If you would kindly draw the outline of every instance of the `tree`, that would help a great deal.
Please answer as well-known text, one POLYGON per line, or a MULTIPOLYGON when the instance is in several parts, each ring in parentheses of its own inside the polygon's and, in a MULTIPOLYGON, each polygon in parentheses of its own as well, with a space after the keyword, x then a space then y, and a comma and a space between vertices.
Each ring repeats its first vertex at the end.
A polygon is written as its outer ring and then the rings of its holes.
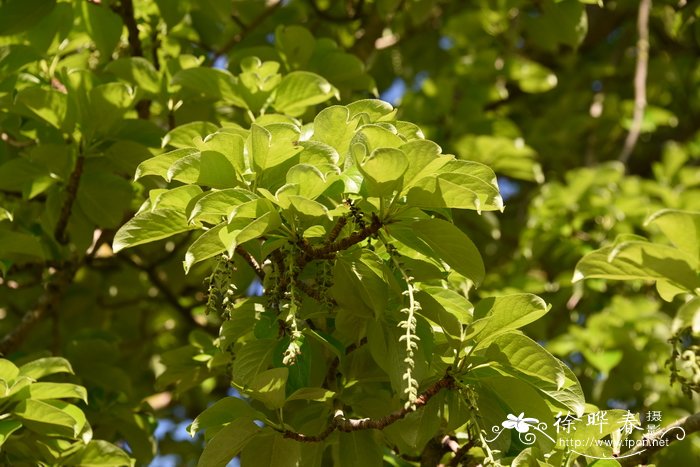
POLYGON ((154 458, 180 465, 341 465, 638 465, 689 465, 700 453, 699 431, 700 193, 697 75, 697 3, 553 1, 457 2, 434 0, 316 1, 0 0, 0 337, 0 456, 7 465, 148 465, 154 458))

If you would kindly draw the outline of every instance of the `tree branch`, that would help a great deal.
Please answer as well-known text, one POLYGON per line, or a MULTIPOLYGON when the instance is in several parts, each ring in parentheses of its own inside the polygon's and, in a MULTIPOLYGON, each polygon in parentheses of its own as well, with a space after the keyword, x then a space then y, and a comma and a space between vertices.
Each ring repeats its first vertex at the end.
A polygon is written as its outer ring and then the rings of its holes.
POLYGON ((413 407, 405 407, 386 416, 378 419, 365 418, 361 419, 350 419, 346 418, 341 410, 336 411, 335 415, 327 428, 317 435, 307 435, 288 430, 282 432, 285 438, 293 439, 300 442, 318 442, 322 441, 335 431, 350 432, 368 429, 376 429, 380 430, 403 418, 407 415, 426 405, 432 397, 439 393, 442 389, 452 387, 454 383, 454 378, 450 375, 446 375, 431 386, 418 396, 413 407))
POLYGON ((372 213, 372 223, 358 231, 352 232, 349 236, 339 240, 333 241, 317 248, 309 247, 305 247, 305 254, 301 259, 300 267, 312 260, 326 258, 332 254, 346 249, 374 235, 384 226, 376 214, 372 213))
POLYGON ((66 189, 66 197, 62 206, 61 210, 54 232, 54 236, 57 241, 62 244, 67 244, 67 238, 65 233, 72 210, 73 205, 77 196, 78 188, 84 165, 84 156, 80 155, 77 158, 75 166, 73 171, 70 175, 66 189))
POLYGON ((682 440, 689 434, 700 431, 700 412, 678 420, 650 435, 643 437, 642 443, 626 453, 622 454, 625 456, 617 459, 622 467, 631 467, 640 464, 646 465, 650 457, 671 443, 678 440, 682 440))
POLYGON ((255 272, 259 279, 264 280, 265 274, 257 260, 248 252, 240 246, 235 247, 235 252, 239 254, 250 266, 255 272))
POLYGON ((651 5, 651 0, 641 0, 639 4, 637 29, 638 27, 638 38, 636 50, 637 54, 637 59, 634 80, 635 99, 634 106, 633 120, 622 151, 619 157, 619 161, 626 164, 638 141, 641 130, 646 104, 646 84, 649 54, 649 31, 648 24, 651 5))
POLYGON ((275 3, 268 7, 251 22, 247 25, 238 33, 233 36, 223 45, 216 51, 214 58, 215 60, 230 51, 234 46, 242 41, 249 34, 268 18, 268 17, 274 13, 276 9, 282 6, 282 0, 277 0, 275 3))
POLYGON ((40 297, 39 302, 35 309, 28 311, 23 317, 19 324, 0 340, 0 354, 5 355, 17 350, 31 330, 44 316, 54 316, 64 293, 72 281, 79 266, 79 261, 67 263, 63 268, 58 270, 51 279, 47 283, 45 293, 40 297))

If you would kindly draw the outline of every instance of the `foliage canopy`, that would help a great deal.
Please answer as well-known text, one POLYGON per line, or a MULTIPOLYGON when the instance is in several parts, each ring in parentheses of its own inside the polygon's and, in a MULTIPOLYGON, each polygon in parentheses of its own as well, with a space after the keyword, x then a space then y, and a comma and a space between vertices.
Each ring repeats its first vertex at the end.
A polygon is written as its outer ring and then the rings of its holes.
POLYGON ((149 464, 274 466, 545 465, 687 465, 700 455, 700 360, 700 134, 697 130, 700 30, 698 2, 548 0, 492 2, 364 0, 347 1, 5 0, 0 1, 0 310, 0 459, 7 464, 120 466, 149 464), (681 429, 688 439, 660 448, 641 440, 669 441, 681 429))

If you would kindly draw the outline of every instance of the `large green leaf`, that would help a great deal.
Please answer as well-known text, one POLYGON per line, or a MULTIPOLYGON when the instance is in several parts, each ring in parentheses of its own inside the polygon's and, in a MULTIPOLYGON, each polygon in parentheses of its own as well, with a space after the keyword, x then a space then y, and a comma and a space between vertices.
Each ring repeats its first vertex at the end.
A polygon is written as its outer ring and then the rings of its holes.
POLYGON ((52 11, 56 5, 56 0, 8 0, 0 4, 0 36, 8 36, 22 32, 37 24, 41 19, 52 11))
POLYGON ((465 276, 478 285, 483 279, 485 272, 483 261, 478 250, 471 240, 458 228, 449 222, 439 219, 425 219, 407 223, 403 222, 389 228, 389 233, 401 242, 425 255, 445 262, 459 273, 465 276))
POLYGON ((338 458, 341 467, 379 467, 383 465, 382 458, 382 451, 375 438, 372 430, 361 430, 348 433, 341 433, 339 436, 339 454, 338 458))
POLYGON ((197 464, 198 467, 224 467, 247 445, 249 441, 255 437, 260 430, 254 423, 252 418, 246 417, 242 417, 234 421, 220 430, 207 444, 197 464))
POLYGON ((499 297, 482 299, 477 305, 474 312, 474 321, 467 334, 466 338, 476 338, 478 347, 483 348, 492 342, 496 337, 510 331, 518 329, 538 319, 546 313, 550 307, 540 298, 531 294, 515 294, 499 297))
POLYGON ((241 417, 262 418, 262 416, 245 401, 238 397, 225 397, 217 401, 198 415, 188 428, 189 435, 195 436, 198 431, 205 430, 209 428, 227 424, 241 417))
POLYGON ((700 212, 682 211, 666 209, 658 212, 652 215, 646 222, 647 225, 655 225, 659 227, 663 233, 677 248, 700 261, 700 212))
POLYGON ((47 357, 34 360, 21 366, 19 375, 37 380, 49 375, 60 373, 65 373, 74 374, 73 370, 68 360, 60 357, 47 357))
POLYGON ((364 161, 357 161, 359 170, 363 174, 365 183, 367 187, 369 196, 376 197, 384 197, 391 196, 395 190, 400 191, 402 178, 408 167, 409 163, 407 158, 401 150, 392 148, 377 148, 364 161))
POLYGON ((102 61, 108 61, 121 36, 123 25, 120 17, 105 5, 96 4, 91 2, 80 2, 78 7, 85 28, 87 32, 93 40, 101 55, 102 61))
POLYGON ((80 399, 87 403, 87 390, 82 386, 70 383, 61 383, 37 382, 29 386, 29 398, 36 400, 75 398, 80 399))
POLYGON ((220 238, 220 232, 227 227, 227 223, 222 223, 206 231, 192 243, 185 254, 184 267, 186 274, 195 263, 211 258, 227 250, 226 246, 220 238))
POLYGON ((241 454, 241 465, 245 466, 264 467, 295 467, 300 465, 301 449, 302 443, 284 438, 281 434, 268 429, 264 432, 256 436, 246 445, 241 454))
POLYGON ((287 367, 270 369, 259 373, 249 381, 246 393, 252 398, 264 403, 266 407, 272 410, 279 409, 283 407, 285 403, 285 391, 287 380, 289 376, 289 370, 287 367))
POLYGON ((119 229, 115 235, 112 247, 115 253, 123 249, 166 238, 196 228, 188 223, 185 213, 181 210, 177 209, 166 209, 150 212, 142 212, 127 222, 119 229))
POLYGON ((53 404, 42 401, 30 399, 26 399, 19 402, 12 412, 17 418, 21 419, 23 423, 26 427, 39 434, 55 435, 64 436, 71 438, 77 437, 83 426, 65 407, 61 408, 57 407, 53 404))
POLYGON ((244 385, 248 384, 257 375, 266 369, 271 364, 273 357, 276 341, 272 339, 259 339, 261 340, 249 341, 242 345, 236 352, 236 358, 234 361, 232 369, 232 379, 237 384, 244 385))
POLYGON ((275 98, 273 105, 279 112, 294 116, 301 115, 306 109, 309 106, 321 103, 326 101, 337 94, 337 90, 327 81, 322 77, 313 73, 302 71, 295 71, 284 76, 275 91, 275 98))
POLYGON ((22 423, 16 420, 12 419, 5 419, 0 421, 0 448, 15 431, 22 427, 22 423))
POLYGON ((92 440, 82 449, 68 457, 63 462, 64 465, 76 465, 88 467, 120 467, 133 465, 134 463, 127 453, 118 447, 104 440, 92 440))
POLYGON ((148 175, 156 175, 166 179, 170 167, 179 160, 195 154, 199 152, 196 148, 187 147, 173 150, 148 159, 139 164, 135 173, 135 180, 148 175))

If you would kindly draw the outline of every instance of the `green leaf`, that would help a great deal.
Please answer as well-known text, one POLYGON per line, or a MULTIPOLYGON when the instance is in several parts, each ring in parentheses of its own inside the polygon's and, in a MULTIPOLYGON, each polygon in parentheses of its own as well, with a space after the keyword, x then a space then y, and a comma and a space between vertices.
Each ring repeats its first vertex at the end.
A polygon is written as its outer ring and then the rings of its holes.
POLYGON ((420 314, 429 319, 440 326, 447 334, 456 339, 461 339, 463 331, 462 325, 470 322, 472 306, 466 299, 457 293, 448 289, 437 287, 429 287, 424 286, 416 295, 417 300, 421 306, 420 314))
POLYGON ((335 396, 335 392, 319 387, 308 387, 304 388, 301 388, 297 390, 289 396, 286 400, 288 402, 296 400, 304 400, 324 402, 325 401, 330 400, 335 396))
POLYGON ((298 187, 298 195, 313 200, 322 194, 325 190, 327 186, 326 178, 320 170, 314 166, 309 164, 297 164, 289 169, 286 176, 287 183, 296 184, 298 187))
POLYGON ((694 258, 700 259, 700 212, 682 211, 666 209, 653 214, 645 223, 647 225, 655 225, 660 228, 664 235, 679 249, 694 258))
MULTIPOLYGON (((518 371, 534 377, 547 383, 555 385, 557 389, 563 388, 566 381, 566 377, 557 359, 533 340, 518 332, 507 332, 493 339, 485 354, 488 359, 509 365, 518 371)), ((484 347, 477 343, 477 348, 484 347)))
POLYGON ((298 116, 302 114, 308 106, 318 104, 326 101, 337 94, 337 90, 324 78, 314 73, 303 71, 295 71, 284 76, 276 89, 273 105, 277 111, 293 116, 298 116))
POLYGON ((185 210, 192 199, 203 193, 201 188, 197 185, 184 185, 160 193, 152 200, 151 211, 166 209, 176 209, 185 210))
POLYGON ((188 273, 192 266, 198 262, 211 258, 227 250, 227 249, 220 237, 220 233, 228 224, 222 223, 206 231, 192 243, 185 254, 184 267, 185 273, 188 273))
POLYGON ((205 430, 232 422, 242 417, 263 419, 265 417, 254 409, 246 402, 242 399, 238 397, 225 397, 217 401, 199 414, 188 428, 189 434, 194 437, 198 431, 205 430))
POLYGON ((173 235, 197 228, 189 224, 184 212, 178 209, 165 209, 152 212, 144 212, 140 213, 122 226, 115 235, 112 248, 115 253, 127 248, 167 238, 173 235))
POLYGON ((47 402, 30 399, 26 399, 19 402, 12 412, 17 417, 21 419, 24 425, 31 430, 39 434, 53 434, 73 438, 77 437, 82 429, 82 425, 70 414, 66 411, 47 402))
POLYGON ((61 383, 37 382, 29 386, 29 398, 37 400, 73 398, 77 398, 82 400, 87 404, 87 393, 84 387, 70 383, 61 383))
POLYGON ((673 321, 671 331, 674 334, 689 326, 694 334, 700 334, 700 297, 695 297, 681 306, 678 310, 676 316, 673 321))
POLYGON ((289 369, 285 367, 283 368, 275 368, 258 373, 250 382, 246 387, 251 398, 258 400, 264 403, 266 407, 272 410, 279 409, 284 406, 285 400, 285 392, 286 384, 289 374, 289 369))
POLYGON ((56 4, 56 0, 5 0, 0 6, 0 36, 7 36, 20 33, 36 25, 39 21, 53 10, 56 4))
POLYGON ((114 74, 119 78, 124 80, 136 86, 152 97, 160 92, 160 79, 157 71, 151 62, 141 57, 124 57, 110 62, 105 68, 105 70, 114 74))
POLYGON ((209 122, 199 121, 197 122, 191 122, 181 125, 179 125, 164 136, 162 143, 163 147, 169 145, 175 148, 193 148, 195 138, 203 138, 210 134, 214 133, 218 130, 217 126, 209 122))
POLYGON ((156 175, 166 179, 170 167, 179 160, 198 153, 197 149, 187 147, 189 148, 180 148, 154 157, 146 160, 139 164, 136 170, 134 179, 136 180, 148 175, 156 175))
POLYGON ((465 338, 476 338, 478 347, 483 348, 500 335, 513 330, 518 329, 538 319, 546 313, 550 308, 541 298, 531 294, 516 294, 499 297, 482 299, 477 305, 474 312, 475 319, 465 338))
POLYGON ((0 420, 0 449, 10 435, 22 427, 22 423, 19 421, 11 419, 0 420))
POLYGON ((222 428, 206 445, 197 465, 199 467, 224 467, 256 436, 260 430, 253 422, 252 418, 244 417, 236 420, 222 428))
POLYGON ((216 151, 205 150, 183 157, 172 164, 168 170, 166 178, 167 181, 176 180, 185 183, 195 183, 216 188, 230 188, 241 184, 238 180, 236 171, 231 160, 225 155, 216 151))
POLYGON ((75 374, 68 360, 60 357, 48 357, 46 358, 42 358, 32 361, 21 366, 19 375, 38 380, 45 376, 60 373, 64 373, 75 374))
POLYGON ((0 229, 0 258, 4 259, 16 255, 24 255, 44 259, 46 254, 40 241, 32 235, 24 233, 11 231, 0 229))
POLYGON ((100 134, 108 134, 116 125, 120 123, 126 113, 134 102, 134 97, 133 90, 128 86, 122 83, 109 83, 97 86, 91 89, 89 95, 89 107, 88 114, 89 122, 83 122, 83 127, 87 123, 100 134))
POLYGON ((243 108, 247 108, 246 102, 237 91, 237 79, 228 71, 215 68, 203 67, 197 67, 179 71, 173 77, 171 81, 171 86, 179 86, 200 97, 224 101, 243 108))
POLYGON ((35 115, 48 123, 54 127, 61 130, 68 131, 72 128, 72 122, 69 118, 68 109, 68 102, 67 95, 58 91, 50 89, 44 89, 36 86, 26 88, 17 93, 16 102, 24 106, 35 115))
POLYGON ((359 121, 350 119, 350 112, 346 107, 340 106, 331 106, 320 111, 314 120, 313 129, 313 140, 321 142, 335 148, 340 156, 339 164, 343 162, 348 151, 352 139, 355 134, 358 122, 359 121))
POLYGON ((133 461, 126 452, 114 445, 104 440, 91 440, 84 448, 62 461, 64 465, 74 465, 84 467, 120 467, 133 465, 133 461))
POLYGON ((301 449, 302 444, 293 440, 284 438, 281 434, 268 429, 266 432, 261 433, 250 440, 241 453, 241 465, 259 467, 296 467, 300 465, 301 449))
POLYGON ((284 26, 279 24, 275 32, 275 45, 279 52, 288 69, 293 70, 305 68, 309 61, 313 53, 316 40, 309 30, 301 26, 295 25, 284 26))
POLYGON ((9 382, 14 381, 16 377, 20 375, 20 370, 11 361, 4 359, 0 358, 0 379, 9 382))
POLYGON ((456 271, 468 278, 478 286, 485 276, 485 268, 479 251, 470 239, 456 226, 446 221, 439 219, 424 219, 408 223, 400 223, 401 228, 397 229, 393 227, 389 230, 390 234, 406 245, 426 255, 445 262, 456 271))
POLYGON ((341 307, 345 308, 358 316, 375 317, 381 316, 386 308, 388 300, 388 293, 387 282, 384 277, 379 275, 375 269, 368 263, 374 260, 372 252, 355 252, 338 254, 333 271, 334 281, 330 291, 333 297, 341 307))
POLYGON ((280 226, 281 222, 276 210, 272 210, 261 215, 252 221, 247 218, 234 218, 224 228, 219 231, 219 237, 227 249, 230 256, 234 253, 236 247, 241 244, 253 239, 258 238, 280 226))
POLYGON ((394 191, 400 191, 402 178, 407 169, 409 164, 407 158, 401 150, 392 148, 377 148, 363 161, 357 161, 359 170, 363 174, 365 183, 367 187, 369 195, 375 197, 387 197, 392 195, 394 191))
MULTIPOLYGON (((298 145, 298 140, 300 136, 300 130, 295 126, 283 123, 268 124, 264 127, 253 124, 251 128, 251 133, 247 143, 248 150, 252 157, 253 165, 260 180, 268 180, 267 184, 271 184, 270 176, 264 172, 271 168, 279 166, 284 163, 290 161, 290 159, 301 151, 304 147, 298 145)), ((266 186, 264 182, 258 181, 259 186, 266 186)))
POLYGON ((241 385, 247 385, 253 378, 266 369, 271 364, 276 343, 275 339, 262 339, 246 342, 241 348, 236 351, 236 358, 234 361, 232 369, 232 378, 235 383, 241 385))
POLYGON ((359 430, 348 433, 340 433, 338 438, 339 442, 338 448, 339 452, 338 460, 341 467, 380 467, 383 465, 382 458, 382 450, 375 439, 373 434, 373 430, 359 430))
POLYGON ((111 172, 86 167, 81 178, 76 199, 77 204, 90 221, 94 222, 97 226, 105 228, 115 228, 121 225, 126 211, 131 207, 131 201, 133 197, 133 192, 131 184, 123 178, 111 172))
POLYGON ((106 6, 97 4, 90 2, 80 2, 79 7, 82 21, 87 32, 93 40, 101 56, 102 61, 108 61, 111 57, 113 51, 120 39, 123 27, 123 25, 120 17, 106 6))

